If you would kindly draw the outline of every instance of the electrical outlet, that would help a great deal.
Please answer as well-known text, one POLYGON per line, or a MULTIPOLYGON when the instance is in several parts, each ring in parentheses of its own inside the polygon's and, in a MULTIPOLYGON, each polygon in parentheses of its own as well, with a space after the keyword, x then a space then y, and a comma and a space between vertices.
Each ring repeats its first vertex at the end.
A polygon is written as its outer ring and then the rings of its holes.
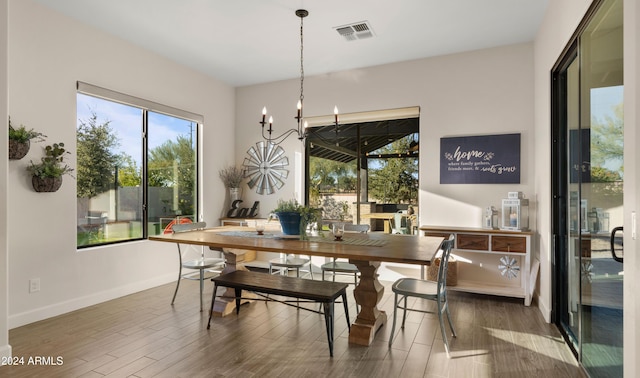
POLYGON ((41 291, 40 290, 40 278, 34 278, 29 280, 29 293, 33 293, 41 291))

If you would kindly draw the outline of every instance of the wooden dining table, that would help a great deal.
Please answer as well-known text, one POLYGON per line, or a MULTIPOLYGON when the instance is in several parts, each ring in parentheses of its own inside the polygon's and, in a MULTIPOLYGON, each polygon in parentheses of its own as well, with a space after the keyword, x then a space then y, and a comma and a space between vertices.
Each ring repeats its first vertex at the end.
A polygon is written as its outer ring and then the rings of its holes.
MULTIPOLYGON (((346 233, 341 241, 335 241, 330 233, 322 233, 318 236, 309 236, 309 240, 302 240, 298 237, 292 237, 276 232, 267 232, 258 236, 256 231, 249 227, 217 227, 187 232, 150 236, 149 240, 153 241, 200 245, 223 252, 226 262, 225 273, 239 269, 244 269, 238 256, 242 256, 247 251, 257 251, 307 255, 334 258, 345 258, 358 267, 360 274, 360 280, 354 291, 355 302, 360 306, 360 310, 351 328, 349 339, 350 343, 367 346, 372 343, 376 332, 387 320, 387 315, 377 307, 384 293, 384 287, 378 279, 377 270, 382 262, 429 265, 434 258, 444 238, 440 237, 405 235, 393 235, 382 233, 346 233)), ((214 315, 223 316, 232 312, 235 305, 233 290, 226 293, 214 303, 214 315)))

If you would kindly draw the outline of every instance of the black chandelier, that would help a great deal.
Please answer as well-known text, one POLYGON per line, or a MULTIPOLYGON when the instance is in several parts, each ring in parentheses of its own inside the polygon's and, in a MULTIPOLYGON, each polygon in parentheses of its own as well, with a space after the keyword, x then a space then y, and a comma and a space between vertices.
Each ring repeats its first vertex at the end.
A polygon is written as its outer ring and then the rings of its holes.
MULTIPOLYGON (((307 122, 303 119, 304 85, 304 57, 303 22, 304 18, 308 16, 309 12, 304 9, 299 9, 295 11, 296 16, 300 18, 300 96, 297 105, 297 114, 295 117, 297 124, 297 128, 292 128, 277 136, 273 137, 273 117, 269 116, 268 121, 266 120, 267 116, 267 110, 265 105, 262 110, 262 117, 260 122, 263 139, 272 144, 278 145, 288 138, 291 135, 295 133, 300 141, 304 140, 306 136, 306 130, 308 126, 307 122), (265 135, 265 127, 268 123, 267 135, 265 135)), ((336 131, 338 127, 338 111, 337 106, 334 109, 334 115, 336 131)))

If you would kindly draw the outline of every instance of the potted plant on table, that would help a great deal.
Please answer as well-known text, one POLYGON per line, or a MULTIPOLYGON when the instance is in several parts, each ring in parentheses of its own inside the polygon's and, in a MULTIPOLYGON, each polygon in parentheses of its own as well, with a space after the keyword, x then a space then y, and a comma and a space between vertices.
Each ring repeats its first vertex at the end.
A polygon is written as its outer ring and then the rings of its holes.
POLYGON ((219 170, 219 177, 223 182, 225 186, 229 191, 230 199, 232 203, 236 200, 240 199, 239 189, 243 179, 244 179, 244 171, 234 166, 230 166, 219 170))
POLYGON ((71 154, 64 149, 64 143, 56 143, 45 147, 45 156, 41 158, 41 162, 36 164, 32 160, 27 170, 32 176, 32 183, 33 187, 36 192, 54 192, 58 190, 62 183, 62 177, 65 173, 71 175, 72 170, 63 160, 63 154, 71 154))
POLYGON ((282 228, 283 233, 286 235, 300 235, 302 239, 306 239, 306 229, 309 224, 317 221, 320 219, 321 213, 320 209, 312 208, 301 205, 294 199, 286 201, 282 200, 278 200, 278 206, 272 211, 278 218, 282 228))
POLYGON ((24 157, 29 152, 31 140, 35 142, 43 141, 46 135, 35 131, 32 129, 27 130, 24 124, 17 128, 13 127, 9 118, 9 131, 8 135, 9 139, 9 159, 14 160, 18 160, 24 157))

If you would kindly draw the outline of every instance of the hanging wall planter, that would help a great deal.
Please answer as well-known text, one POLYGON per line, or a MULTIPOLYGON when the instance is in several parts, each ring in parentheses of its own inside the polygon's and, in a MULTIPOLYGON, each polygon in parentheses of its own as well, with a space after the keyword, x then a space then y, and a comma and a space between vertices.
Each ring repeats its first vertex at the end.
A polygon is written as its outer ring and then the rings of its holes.
POLYGON ((62 183, 62 177, 44 177, 32 176, 32 186, 36 192, 55 192, 61 187, 62 183))
POLYGON ((38 142, 44 140, 45 135, 32 129, 28 130, 22 125, 17 128, 13 128, 9 118, 9 159, 14 160, 22 159, 30 151, 30 144, 31 140, 38 142))
POLYGON ((21 142, 11 139, 9 141, 9 160, 18 160, 23 158, 29 152, 30 146, 30 141, 28 140, 25 142, 21 142))
POLYGON ((45 147, 45 156, 41 158, 41 162, 37 164, 31 162, 30 166, 27 167, 27 171, 32 174, 32 183, 33 187, 36 192, 54 192, 58 190, 62 183, 62 177, 65 173, 71 175, 72 169, 63 162, 63 155, 70 153, 64 149, 64 143, 55 143, 45 147))

